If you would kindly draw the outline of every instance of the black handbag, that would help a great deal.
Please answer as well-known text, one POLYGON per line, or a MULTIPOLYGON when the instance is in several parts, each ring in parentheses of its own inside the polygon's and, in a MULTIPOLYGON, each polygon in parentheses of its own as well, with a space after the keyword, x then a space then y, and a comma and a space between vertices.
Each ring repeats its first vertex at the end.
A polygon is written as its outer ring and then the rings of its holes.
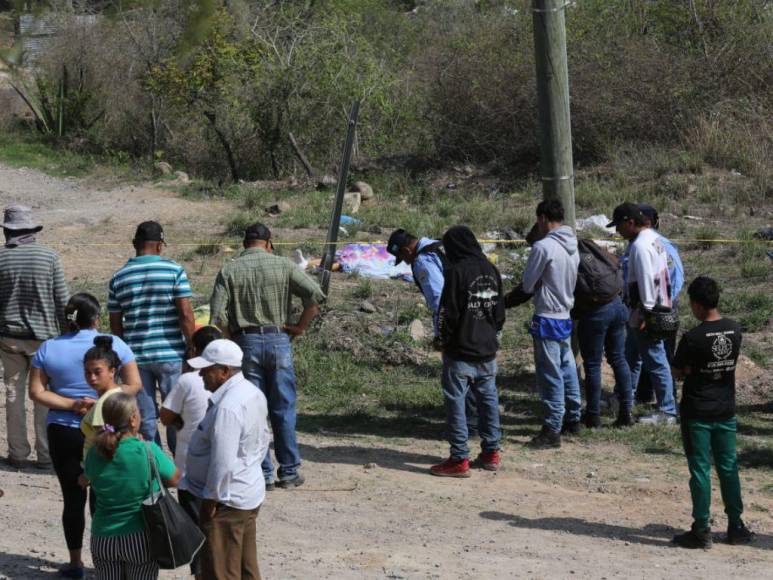
POLYGON ((158 564, 161 569, 174 569, 190 563, 204 544, 206 538, 198 527, 169 492, 163 484, 149 443, 145 442, 149 465, 149 497, 143 501, 141 508, 151 556, 158 564), (159 492, 155 493, 152 488, 154 480, 159 484, 159 492))
POLYGON ((654 339, 665 339, 675 335, 678 331, 680 323, 678 313, 675 309, 662 306, 658 304, 651 310, 644 310, 645 331, 647 335, 654 339))

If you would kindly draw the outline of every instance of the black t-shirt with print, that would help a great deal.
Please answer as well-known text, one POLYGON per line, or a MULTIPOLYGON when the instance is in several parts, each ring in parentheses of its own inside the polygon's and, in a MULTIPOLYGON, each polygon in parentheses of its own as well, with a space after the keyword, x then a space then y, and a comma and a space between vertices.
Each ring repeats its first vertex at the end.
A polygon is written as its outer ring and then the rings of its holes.
POLYGON ((683 335, 678 347, 673 365, 677 369, 690 370, 685 379, 681 404, 684 418, 705 421, 720 421, 732 418, 735 414, 735 370, 741 344, 742 334, 740 325, 732 320, 724 318, 716 321, 704 322, 683 335))

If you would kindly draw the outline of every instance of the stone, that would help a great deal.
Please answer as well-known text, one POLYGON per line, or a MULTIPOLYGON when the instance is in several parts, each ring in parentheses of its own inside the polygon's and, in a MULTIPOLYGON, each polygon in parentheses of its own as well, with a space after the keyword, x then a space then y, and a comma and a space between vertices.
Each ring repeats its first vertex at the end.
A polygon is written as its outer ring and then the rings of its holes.
POLYGON ((290 204, 284 201, 277 201, 272 203, 265 207, 266 213, 270 215, 278 215, 285 212, 289 211, 291 208, 290 204))
POLYGON ((175 171, 174 174, 176 178, 180 183, 187 184, 191 182, 191 180, 189 176, 186 172, 182 171, 175 171))
POLYGON ((366 313, 376 313, 377 309, 375 305, 366 300, 361 303, 359 307, 360 310, 366 313))
POLYGON ((373 198, 374 194, 373 190, 371 186, 365 182, 361 181, 358 181, 353 184, 353 191, 359 192, 361 196, 362 201, 367 201, 373 198))
POLYGON ((343 198, 344 205, 347 209, 349 214, 356 214, 361 206, 362 200, 360 192, 349 192, 344 194, 344 200, 343 198))
POLYGON ((337 185, 337 180, 335 177, 328 175, 323 175, 317 183, 317 189, 321 190, 330 189, 337 185))
POLYGON ((369 470, 374 469, 378 467, 376 463, 372 462, 371 462, 364 465, 364 468, 369 470))
POLYGON ((415 319, 409 324, 408 331, 413 340, 419 342, 425 340, 426 336, 426 330, 421 320, 415 319))
POLYGON ((171 165, 167 162, 163 161, 158 162, 154 163, 154 169, 162 175, 170 175, 173 173, 173 169, 171 165))

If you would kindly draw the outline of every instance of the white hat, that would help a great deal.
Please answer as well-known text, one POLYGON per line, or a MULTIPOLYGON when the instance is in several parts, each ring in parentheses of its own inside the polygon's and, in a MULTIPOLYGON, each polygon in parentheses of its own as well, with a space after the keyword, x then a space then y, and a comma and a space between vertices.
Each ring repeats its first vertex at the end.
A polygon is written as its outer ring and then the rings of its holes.
POLYGON ((187 361, 190 366, 195 369, 200 369, 216 365, 240 368, 242 366, 243 352, 239 346, 230 340, 224 339, 217 339, 208 344, 200 356, 187 361))

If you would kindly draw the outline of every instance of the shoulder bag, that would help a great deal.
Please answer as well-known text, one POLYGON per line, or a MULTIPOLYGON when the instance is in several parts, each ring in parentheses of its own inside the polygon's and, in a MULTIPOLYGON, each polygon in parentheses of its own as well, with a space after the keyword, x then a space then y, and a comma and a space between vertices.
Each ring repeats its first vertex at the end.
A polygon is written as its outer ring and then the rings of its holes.
POLYGON ((161 569, 174 569, 190 563, 204 544, 205 537, 198 527, 168 491, 161 480, 150 444, 145 442, 149 465, 149 497, 143 501, 141 508, 151 556, 158 564, 161 569), (154 493, 153 486, 154 480, 159 484, 159 491, 154 493))

